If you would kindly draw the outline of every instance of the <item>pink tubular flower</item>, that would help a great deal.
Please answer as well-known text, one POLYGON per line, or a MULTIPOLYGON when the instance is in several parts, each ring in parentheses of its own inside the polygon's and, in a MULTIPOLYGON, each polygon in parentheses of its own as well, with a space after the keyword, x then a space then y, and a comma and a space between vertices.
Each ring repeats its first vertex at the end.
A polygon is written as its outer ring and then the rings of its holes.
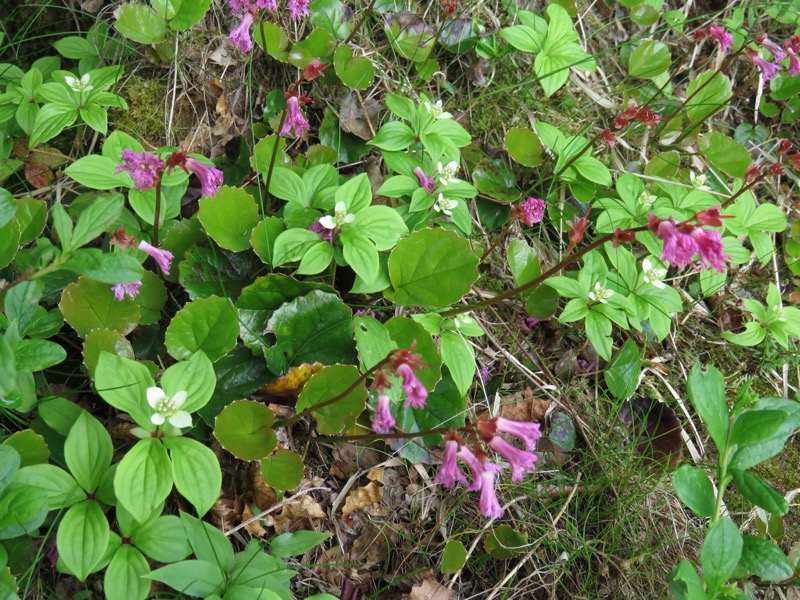
POLYGON ((468 481, 459 468, 457 462, 457 457, 460 444, 454 439, 447 439, 442 464, 437 474, 434 479, 434 483, 440 483, 445 487, 452 488, 458 481, 467 485, 468 481))
POLYGON ((467 446, 461 446, 458 450, 457 457, 464 461, 470 469, 473 481, 471 485, 469 485, 468 490, 473 491, 481 490, 482 482, 481 475, 485 468, 483 464, 467 446))
POLYGON ((112 289, 116 300, 120 301, 124 300, 126 295, 133 300, 139 293, 139 289, 142 285, 142 281, 136 281, 136 282, 121 284, 115 284, 112 289))
POLYGON ((256 0, 256 7, 261 10, 267 9, 268 10, 277 10, 277 0, 256 0))
POLYGON ((172 253, 166 250, 160 249, 151 245, 145 241, 141 241, 138 246, 138 248, 153 258, 165 275, 169 275, 170 271, 170 263, 173 257, 172 253))
POLYGON ((479 507, 482 514, 488 518, 500 518, 505 514, 499 502, 496 493, 494 483, 495 473, 491 470, 486 469, 481 475, 481 494, 479 502, 479 507))
POLYGON ((243 16, 240 24, 230 32, 229 37, 232 44, 243 52, 248 53, 252 48, 253 44, 250 31, 254 20, 252 13, 248 11, 246 11, 243 16))
POLYGON ((377 403, 372 425, 373 431, 378 434, 382 434, 389 433, 395 425, 396 421, 391 414, 390 407, 390 398, 385 394, 379 392, 377 399, 377 403))
POLYGON ((701 268, 707 269, 712 268, 716 269, 720 273, 725 270, 725 261, 729 259, 729 255, 725 255, 720 233, 716 230, 704 229, 699 227, 695 227, 690 235, 695 241, 698 247, 701 268))
POLYGON ((130 175, 134 182, 134 189, 143 191, 150 189, 155 186, 165 166, 165 162, 161 160, 158 156, 145 152, 137 153, 126 149, 122 150, 121 163, 116 169, 116 173, 127 171, 130 175))
POLYGON ((775 61, 779 61, 783 60, 787 56, 783 49, 779 45, 774 42, 766 35, 763 35, 757 38, 757 40, 763 47, 770 51, 775 61))
POLYGON ((421 186, 429 193, 433 192, 438 186, 435 180, 427 175, 420 167, 415 167, 413 171, 417 177, 421 186))
POLYGON ((496 417, 496 430, 516 437, 522 441, 527 449, 532 452, 536 450, 536 443, 541 437, 540 427, 539 423, 518 421, 508 419, 501 417, 496 417))
POLYGON ((505 458, 510 464, 512 471, 512 481, 516 482, 522 480, 525 475, 525 471, 534 471, 537 458, 534 453, 519 449, 508 442, 500 436, 495 435, 487 444, 490 448, 505 458))
POLYGON ((511 209, 511 214, 512 218, 517 218, 527 226, 529 227, 537 223, 541 222, 544 212, 545 200, 536 198, 530 197, 511 209))
POLYGON ((780 64, 768 61, 762 57, 758 52, 749 47, 745 47, 745 53, 754 65, 755 65, 761 70, 762 78, 764 82, 768 81, 774 78, 783 68, 780 64))
POLYGON ((800 60, 797 55, 794 49, 790 47, 787 47, 787 52, 789 56, 790 61, 788 69, 788 74, 793 77, 800 74, 800 60))
POLYGON ((201 183, 202 194, 206 196, 215 196, 218 188, 223 182, 223 175, 222 171, 213 166, 207 165, 200 162, 190 157, 185 160, 185 167, 191 172, 198 177, 201 183))
POLYGON ((725 29, 719 26, 715 23, 711 23, 706 29, 707 33, 718 41, 722 52, 727 52, 733 41, 732 34, 725 29))
POLYGON ((310 129, 310 125, 303 115, 300 109, 298 97, 292 96, 287 99, 287 114, 282 127, 279 133, 282 136, 288 136, 292 128, 296 139, 301 137, 305 131, 310 129))
POLYGON ((664 241, 664 245, 661 256, 662 260, 668 262, 674 266, 685 266, 691 264, 693 256, 698 253, 699 249, 697 242, 693 237, 679 230, 671 220, 661 221, 654 236, 664 241))
POLYGON ((288 0, 286 7, 289 10, 292 20, 297 21, 303 17, 307 17, 311 14, 308 9, 309 0, 288 0))
POLYGON ((407 397, 404 407, 420 408, 424 408, 428 394, 427 390, 414 373, 411 367, 407 364, 400 364, 396 369, 395 374, 403 378, 402 388, 407 397))

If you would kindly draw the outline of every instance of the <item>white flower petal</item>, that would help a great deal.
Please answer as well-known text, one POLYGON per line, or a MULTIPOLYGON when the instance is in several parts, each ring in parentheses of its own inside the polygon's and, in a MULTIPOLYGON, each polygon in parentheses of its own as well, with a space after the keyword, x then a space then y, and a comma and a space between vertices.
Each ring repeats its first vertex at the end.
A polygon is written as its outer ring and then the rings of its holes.
POLYGON ((165 421, 165 417, 160 413, 156 413, 151 416, 151 422, 155 425, 160 425, 164 424, 165 421))
POLYGON ((344 218, 343 222, 346 223, 352 223, 355 219, 355 215, 353 214, 347 214, 344 218))
POLYGON ((646 258, 645 258, 642 263, 642 268, 643 272, 647 272, 651 270, 653 266, 650 260, 646 258))
POLYGON ((166 398, 166 394, 161 388, 157 387, 151 387, 146 389, 147 400, 150 407, 154 409, 158 406, 158 403, 162 401, 166 398))
POLYGON ((176 407, 182 406, 185 402, 187 398, 188 394, 186 391, 179 391, 173 395, 171 399, 174 403, 176 407))
POLYGON ((650 282, 653 286, 659 289, 664 289, 667 287, 665 283, 664 282, 659 280, 655 280, 650 282))
POLYGON ((335 212, 338 213, 342 212, 346 212, 347 208, 346 204, 342 201, 340 201, 336 203, 335 208, 335 212))
POLYGON ((336 228, 336 223, 333 216, 326 215, 318 219, 319 224, 327 229, 332 230, 336 228))
POLYGON ((169 417, 169 423, 174 426, 180 428, 184 428, 192 426, 192 420, 191 416, 188 412, 184 411, 178 411, 173 415, 169 417))

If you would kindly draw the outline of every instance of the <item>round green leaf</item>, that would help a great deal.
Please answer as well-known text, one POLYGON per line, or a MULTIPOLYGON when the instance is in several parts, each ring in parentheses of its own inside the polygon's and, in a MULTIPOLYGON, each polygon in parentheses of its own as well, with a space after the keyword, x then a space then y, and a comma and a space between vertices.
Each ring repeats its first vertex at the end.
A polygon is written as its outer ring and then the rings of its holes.
POLYGON ((322 29, 315 29, 301 41, 294 44, 288 56, 288 62, 301 70, 310 63, 314 58, 318 58, 324 63, 330 63, 331 59, 336 43, 335 39, 327 32, 322 29))
POLYGON ((632 10, 630 14, 631 20, 638 25, 645 27, 648 27, 658 21, 660 14, 654 7, 646 3, 641 3, 632 10))
POLYGON ((213 394, 216 386, 216 377, 213 366, 207 356, 202 351, 198 351, 188 360, 173 365, 166 369, 161 378, 160 385, 170 397, 181 391, 187 391, 187 399, 181 409, 190 412, 194 412, 205 406, 213 394))
POLYGON ((526 534, 516 531, 508 525, 501 525, 490 532, 484 544, 485 550, 493 557, 497 559, 510 559, 516 557, 525 549, 528 539, 526 534))
POLYGON ((662 73, 668 69, 671 61, 671 56, 668 47, 660 41, 648 40, 643 42, 635 49, 630 58, 628 70, 630 75, 637 78, 647 79, 655 77, 662 73))
POLYGON ((5 440, 2 445, 14 448, 20 456, 20 461, 19 466, 23 467, 47 462, 50 456, 50 451, 45 441, 44 437, 29 429, 25 429, 14 433, 5 440))
POLYGON ((678 496, 693 512, 703 517, 709 517, 714 514, 715 495, 712 483, 703 469, 689 465, 683 465, 673 473, 673 485, 678 496))
POLYGON ((203 516, 213 505, 218 498, 222 482, 219 461, 212 450, 196 440, 185 437, 164 438, 164 444, 170 451, 172 462, 172 474, 176 489, 193 505, 199 516, 203 516))
POLYGON ((166 302, 167 296, 166 288, 161 278, 154 273, 148 270, 144 270, 141 279, 142 285, 139 289, 139 293, 134 300, 139 307, 140 311, 140 323, 147 325, 157 323, 161 317, 161 311, 166 302))
POLYGON ((133 300, 127 298, 121 301, 116 300, 110 286, 81 276, 77 282, 72 283, 63 290, 59 306, 66 322, 70 324, 80 336, 85 338, 90 332, 96 329, 108 329, 115 330, 125 335, 133 331, 139 320, 139 308, 133 300))
POLYGON ((441 558, 440 571, 444 574, 450 574, 457 573, 466 564, 467 554, 466 548, 462 542, 455 540, 449 540, 446 545, 441 558))
POLYGON ((114 26, 122 35, 136 42, 147 45, 156 44, 164 41, 166 34, 166 20, 148 5, 128 3, 120 6, 115 12, 116 21, 114 26))
POLYGON ((171 464, 165 447, 160 440, 153 438, 145 438, 136 443, 119 464, 114 479, 114 489, 118 502, 140 523, 145 522, 157 506, 166 499, 172 489, 171 464))
POLYGON ((65 515, 59 526, 56 538, 59 557, 73 574, 82 582, 93 571, 105 554, 108 544, 110 531, 108 522, 101 508, 95 501, 87 500, 71 507, 65 515))
POLYGON ((737 141, 721 133, 715 132, 710 132, 701 137, 698 144, 700 152, 709 162, 713 166, 727 174, 738 178, 743 177, 749 167, 752 163, 752 159, 748 151, 737 141))
POLYGON ((204 228, 219 246, 237 252, 245 250, 250 247, 250 237, 253 230, 259 221, 258 208, 254 198, 243 189, 223 186, 218 189, 216 197, 207 197, 201 198, 198 216, 204 228))
POLYGON ((272 427, 275 420, 274 414, 263 403, 241 400, 228 405, 216 419, 214 430, 214 435, 223 447, 239 459, 251 461, 260 459, 269 455, 275 448, 277 444, 277 437, 272 427))
POLYGON ((745 569, 763 580, 777 582, 791 578, 794 574, 794 569, 783 551, 776 545, 765 539, 749 535, 744 537, 744 541, 740 564, 745 569))
POLYGON ((298 453, 288 450, 278 449, 272 456, 261 461, 261 469, 265 482, 272 487, 278 490, 283 491, 291 489, 297 486, 301 481, 304 471, 304 465, 301 457, 298 453))
POLYGON ((111 560, 105 574, 103 584, 106 600, 145 600, 148 596, 151 585, 148 579, 142 577, 150 572, 149 565, 141 552, 129 544, 123 544, 117 550, 111 560))
POLYGON ((273 264, 274 248, 276 239, 285 229, 285 225, 282 219, 273 216, 265 219, 256 225, 251 234, 250 242, 253 249, 260 259, 266 264, 271 266, 273 264))
POLYGON ((531 167, 539 166, 542 162, 542 145, 538 136, 529 128, 510 128, 505 136, 506 149, 514 160, 520 164, 531 167))
POLYGON ((366 57, 359 57, 353 58, 351 48, 347 45, 341 45, 336 50, 334 54, 334 67, 336 74, 347 87, 362 90, 366 89, 371 85, 374 78, 374 67, 371 60, 366 57))
POLYGON ((17 220, 11 220, 0 228, 0 268, 7 266, 12 260, 16 254, 19 247, 20 235, 20 228, 17 220))
POLYGON ((106 329, 97 329, 92 331, 86 336, 83 347, 83 362, 93 376, 101 353, 106 352, 115 355, 131 359, 135 358, 133 349, 127 338, 117 331, 106 329))
POLYGON ((296 408, 298 412, 311 408, 319 433, 326 435, 336 435, 354 424, 356 417, 364 410, 367 394, 365 384, 356 367, 348 365, 333 365, 324 368, 312 376, 304 386, 298 399, 296 408), (347 391, 355 382, 359 382, 348 394, 334 403, 316 410, 312 410, 315 405, 328 401, 347 391))
POLYGON ((186 359, 201 349, 213 363, 235 347, 239 331, 239 325, 237 311, 228 298, 211 297, 198 299, 186 305, 174 317, 167 329, 165 338, 167 349, 170 355, 180 360, 186 359))
POLYGON ((399 242, 389 258, 389 271, 393 289, 384 290, 385 297, 399 305, 422 305, 445 306, 458 301, 478 278, 477 264, 478 260, 472 251, 469 242, 452 232, 441 229, 428 229, 413 233, 399 242))

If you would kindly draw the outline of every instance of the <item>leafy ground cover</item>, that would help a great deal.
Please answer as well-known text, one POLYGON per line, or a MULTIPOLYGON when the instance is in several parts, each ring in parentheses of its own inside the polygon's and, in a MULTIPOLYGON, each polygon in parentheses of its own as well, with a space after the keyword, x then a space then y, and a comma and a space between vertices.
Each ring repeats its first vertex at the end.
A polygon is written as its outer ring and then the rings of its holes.
POLYGON ((791 598, 799 594, 800 538, 794 508, 800 484, 797 279, 800 238, 797 222, 800 7, 797 2, 670 5, 660 0, 584 3, 343 1, 339 0, 163 0, 105 3, 19 5, 4 18, 0 39, 0 393, 0 589, 4 598, 411 598, 791 598))

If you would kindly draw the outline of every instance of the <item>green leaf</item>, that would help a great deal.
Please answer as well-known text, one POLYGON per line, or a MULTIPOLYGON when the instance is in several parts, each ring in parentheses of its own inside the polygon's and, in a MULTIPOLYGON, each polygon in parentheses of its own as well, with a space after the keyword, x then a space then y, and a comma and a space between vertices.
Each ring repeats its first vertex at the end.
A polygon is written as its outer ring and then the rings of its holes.
POLYGON ((304 471, 304 465, 301 457, 298 453, 287 450, 279 449, 270 457, 266 458, 261 461, 261 471, 266 484, 280 491, 285 491, 295 488, 301 481, 304 471))
POLYGON ((387 151, 395 151, 404 150, 410 146, 416 139, 416 135, 412 129, 407 125, 399 121, 391 121, 386 123, 379 129, 374 138, 367 143, 387 151))
POLYGON ((78 111, 74 105, 58 104, 53 103, 43 105, 36 115, 28 144, 32 148, 51 139, 59 134, 66 128, 74 123, 78 116, 78 111))
POLYGON ((319 273, 326 269, 330 264, 334 257, 334 250, 331 244, 318 238, 317 242, 306 249, 298 267, 297 272, 299 274, 311 275, 319 273))
POLYGON ((361 377, 356 367, 348 365, 334 365, 325 367, 313 375, 304 386, 297 401, 296 409, 299 413, 309 408, 317 423, 317 430, 324 435, 336 435, 353 425, 357 416, 364 410, 367 393, 364 381, 361 377), (354 386, 350 392, 334 403, 315 410, 313 406, 333 399, 348 390, 354 386))
POLYGON ((443 362, 448 368, 451 376, 459 392, 462 396, 466 394, 473 383, 477 367, 475 360, 475 351, 472 345, 464 336, 454 332, 445 331, 441 333, 440 342, 440 349, 443 362))
POLYGON ((682 560, 678 566, 671 572, 669 587, 671 593, 675 596, 677 600, 707 600, 702 581, 701 581, 696 571, 694 564, 687 560, 682 560))
MULTIPOLYGON (((50 451, 43 436, 38 434, 30 429, 26 429, 15 432, 5 439, 2 444, 4 446, 10 446, 16 450, 21 460, 19 466, 22 467, 44 463, 47 463, 50 457, 50 451)), ((2 477, 0 474, 0 491, 2 491, 2 477)))
POLYGON ((57 343, 39 339, 23 339, 16 342, 13 346, 15 357, 17 370, 22 371, 36 372, 44 370, 61 363, 67 358, 67 354, 63 347, 57 343))
POLYGON ((355 356, 355 346, 353 338, 352 317, 350 309, 334 294, 314 290, 304 296, 296 298, 277 309, 268 322, 269 329, 275 334, 277 341, 273 347, 265 349, 264 353, 269 369, 276 374, 284 374, 290 367, 305 363, 322 362, 323 364, 344 363, 353 363, 355 356))
POLYGON ((744 497, 757 506, 774 515, 783 515, 787 513, 789 509, 787 500, 762 479, 754 474, 745 470, 733 469, 731 473, 739 491, 744 497))
POLYGON ((286 229, 284 222, 278 217, 272 216, 263 220, 255 226, 251 234, 250 243, 254 251, 262 261, 269 266, 273 266, 274 248, 277 237, 286 229))
POLYGON ((546 24, 543 31, 524 25, 513 26, 501 29, 499 33, 501 37, 511 44, 515 48, 524 52, 535 53, 540 51, 543 47, 546 34, 546 24))
POLYGON ((161 582, 184 594, 191 596, 207 597, 220 592, 225 586, 225 577, 223 571, 216 564, 200 560, 186 560, 157 569, 143 577, 161 582))
POLYGON ((258 207, 253 197, 243 189, 223 186, 218 189, 216 196, 200 198, 198 216, 204 228, 208 233, 221 247, 238 252, 248 249, 250 245, 250 237, 254 229, 259 222, 258 207))
POLYGON ((13 219, 17 210, 17 206, 11 193, 0 187, 0 227, 3 227, 13 219))
POLYGON ((113 445, 109 434, 96 418, 92 417, 88 412, 82 412, 66 439, 64 446, 64 455, 67 466, 81 487, 89 493, 94 493, 98 486, 104 472, 110 467, 113 454, 113 445))
POLYGON ((189 29, 201 21, 207 12, 212 0, 183 0, 178 7, 169 23, 170 30, 179 31, 184 31, 189 29))
POLYGON ((281 558, 286 558, 301 555, 326 540, 332 537, 332 534, 321 532, 300 530, 280 535, 273 539, 270 543, 269 550, 272 555, 281 558))
POLYGON ((456 540, 448 540, 443 551, 440 566, 441 573, 446 574, 452 574, 456 573, 462 569, 466 563, 467 557, 467 552, 463 543, 456 540))
POLYGON ((708 593, 716 591, 730 578, 739 562, 742 553, 743 539, 735 523, 728 517, 722 517, 709 529, 702 547, 701 556, 703 574, 708 593))
POLYGON ((86 499, 86 493, 69 473, 58 467, 48 464, 36 464, 20 469, 14 481, 14 487, 31 487, 43 491, 46 495, 47 502, 50 510, 57 510, 69 507, 81 501, 86 499))
POLYGON ((39 416, 47 425, 63 437, 67 436, 72 426, 84 410, 72 402, 63 398, 53 397, 40 403, 37 408, 39 416))
POLYGON ((198 351, 203 351, 213 363, 235 347, 239 329, 237 310, 228 298, 211 297, 198 299, 185 305, 175 316, 166 330, 165 341, 169 354, 180 360, 189 358, 198 351))
POLYGON ((0 269, 11 263, 19 248, 20 229, 18 223, 13 220, 0 228, 0 269))
POLYGON ((374 243, 365 236, 353 231, 345 231, 340 234, 339 239, 343 246, 343 255, 345 260, 350 266, 364 281, 368 285, 375 280, 378 274, 379 262, 377 250, 374 243))
POLYGON ((412 234, 399 242, 389 258, 389 271, 393 289, 384 291, 385 296, 390 300, 401 305, 424 305, 445 306, 458 301, 478 278, 477 266, 478 260, 472 251, 468 242, 454 233, 440 229, 426 229, 412 234))
POLYGON ((747 410, 738 415, 734 423, 734 429, 731 438, 731 444, 729 464, 732 469, 747 469, 776 455, 782 450, 787 439, 799 424, 796 412, 791 413, 780 408, 770 409, 765 407, 759 410, 753 409, 747 410))
POLYGON ((612 351, 612 339, 611 341, 612 324, 610 320, 596 310, 589 310, 585 317, 585 327, 587 338, 600 356, 607 360, 610 359, 612 351))
POLYGON ((5 445, 0 445, 0 457, 2 460, 0 463, 0 494, 14 478, 17 473, 21 463, 21 458, 19 454, 13 447, 5 445))
POLYGON ((181 409, 190 412, 194 412, 205 406, 212 396, 215 389, 216 381, 213 365, 204 352, 199 351, 194 353, 188 361, 184 361, 174 364, 165 370, 161 378, 160 385, 169 396, 173 396, 180 391, 187 391, 187 400, 181 409))
POLYGON ((610 364, 604 371, 604 377, 609 389, 617 399, 626 399, 634 393, 638 386, 641 369, 641 358, 640 351, 635 342, 629 339, 623 345, 613 358, 610 364))
POLYGON ((103 135, 106 135, 108 127, 108 115, 107 110, 98 104, 90 103, 80 108, 79 113, 82 120, 92 129, 103 135))
POLYGON ((259 21, 259 26, 254 28, 253 37, 257 45, 265 50, 268 55, 281 62, 287 62, 288 56, 289 38, 283 29, 275 23, 263 19, 259 21))
POLYGON ((662 42, 651 40, 647 40, 638 45, 638 46, 630 56, 628 68, 629 74, 633 77, 643 79, 650 79, 658 76, 669 68, 671 61, 671 56, 668 47, 662 42))
POLYGON ((25 245, 37 239, 43 230, 46 223, 47 215, 47 204, 42 200, 38 200, 29 197, 16 200, 17 207, 16 218, 19 225, 20 232, 19 245, 25 245))
POLYGON ((131 543, 148 557, 159 562, 166 563, 184 559, 193 552, 181 521, 178 516, 168 515, 158 517, 136 528, 130 533, 131 543))
POLYGON ((230 403, 217 417, 214 428, 214 435, 225 450, 242 460, 257 460, 267 456, 274 450, 277 444, 277 437, 272 427, 275 420, 274 413, 262 403, 245 400, 230 403))
POLYGON ((71 507, 64 516, 59 526, 56 539, 59 557, 71 572, 81 581, 85 581, 89 574, 93 572, 105 554, 109 540, 110 529, 103 511, 95 501, 87 500, 71 507))
POLYGON ((140 426, 150 429, 152 425, 150 419, 152 411, 146 401, 146 389, 155 385, 149 371, 146 366, 133 360, 108 353, 101 353, 95 371, 94 384, 98 393, 107 403, 121 411, 128 413, 140 426))
POLYGON ((171 437, 164 439, 164 444, 170 452, 172 465, 172 476, 176 488, 192 505, 200 517, 209 511, 219 496, 222 482, 219 462, 213 451, 196 440, 186 437, 171 437))
POLYGON ((132 187, 132 181, 127 173, 115 174, 118 162, 108 157, 93 154, 80 158, 65 169, 64 173, 82 185, 97 190, 107 190, 118 187, 132 187))
POLYGON ((171 464, 165 447, 160 440, 153 438, 145 438, 136 443, 119 464, 114 479, 114 489, 118 502, 140 523, 144 523, 160 503, 164 501, 172 489, 173 484, 171 472, 171 464))
POLYGON ((341 40, 346 39, 352 32, 355 26, 354 20, 347 15, 349 11, 340 0, 315 0, 308 5, 311 12, 311 21, 315 26, 325 30, 333 36, 341 40))
POLYGON ((21 487, 5 491, 0 500, 0 540, 13 538, 28 534, 38 529, 42 524, 47 516, 48 511, 47 500, 47 494, 42 490, 30 487, 21 487))
POLYGON ((748 151, 737 141, 721 133, 711 132, 700 137, 698 146, 701 154, 708 160, 711 165, 729 175, 739 178, 743 177, 749 167, 752 163, 752 159, 748 151))
POLYGON ((508 525, 500 525, 491 531, 484 543, 484 548, 489 555, 496 559, 504 560, 514 558, 520 555, 523 548, 527 546, 528 542, 528 535, 522 532, 517 531, 508 525))
POLYGON ((319 58, 321 62, 328 64, 332 63, 332 57, 336 43, 335 39, 326 31, 322 29, 316 28, 301 41, 295 43, 292 47, 287 59, 289 63, 301 70, 306 66, 315 58, 319 58))
POLYGON ((352 57, 352 49, 347 45, 340 45, 334 53, 333 62, 336 74, 347 87, 359 90, 364 90, 371 86, 375 75, 374 68, 371 60, 367 57, 352 57))
POLYGON ((542 151, 542 145, 538 136, 529 128, 512 128, 507 131, 505 138, 506 149, 515 161, 525 166, 532 167, 537 167, 543 162, 542 151))
POLYGON ((234 553, 229 539, 218 529, 209 523, 204 522, 186 513, 180 512, 180 519, 183 525, 185 536, 188 540, 195 555, 199 560, 208 562, 219 566, 224 572, 228 572, 234 567, 234 553))
POLYGON ((715 70, 703 73, 691 81, 687 88, 687 114, 692 121, 698 123, 703 121, 709 116, 728 103, 731 96, 731 83, 728 77, 724 75, 719 71, 715 70))
POLYGON ((699 363, 695 363, 691 369, 687 383, 687 389, 690 399, 715 443, 720 454, 724 452, 726 447, 729 427, 729 419, 728 408, 725 396, 724 380, 722 374, 714 366, 708 366, 705 372, 699 363))
MULTIPOLYGON (((136 42, 148 45, 161 43, 166 40, 167 23, 164 17, 160 15, 150 6, 142 4, 129 3, 119 6, 114 12, 116 19, 114 26, 122 35, 136 42)), ((187 0, 188 4, 193 0, 187 0)))
POLYGON ((260 265, 256 258, 250 253, 234 253, 230 251, 213 247, 203 247, 195 246, 186 252, 184 260, 179 263, 178 270, 179 274, 177 278, 186 289, 192 299, 205 298, 211 296, 223 296, 235 300, 241 290, 246 284, 249 277, 260 265))
POLYGON ((78 250, 74 250, 67 261, 63 264, 62 269, 83 275, 95 281, 111 286, 118 283, 131 283, 142 279, 144 271, 139 261, 132 255, 120 253, 107 254, 96 248, 83 248, 78 250))
POLYGON ((317 233, 306 229, 289 229, 279 234, 276 239, 273 252, 273 266, 279 266, 287 262, 296 262, 302 260, 311 248, 317 246, 323 241, 317 233))
POLYGON ((374 205, 365 208, 357 213, 353 222, 348 228, 349 232, 356 232, 370 239, 379 251, 389 250, 395 246, 398 241, 408 233, 408 228, 399 213, 394 209, 388 206, 374 205))
POLYGON ((678 496, 693 512, 702 517, 709 517, 714 514, 715 502, 715 492, 711 481, 703 469, 689 465, 683 465, 673 473, 673 485, 678 496))
POLYGON ((95 329, 110 329, 118 331, 124 335, 128 334, 136 327, 139 317, 139 309, 135 302, 127 298, 121 301, 115 299, 110 286, 81 276, 77 282, 72 283, 64 289, 59 306, 66 322, 70 324, 82 338, 95 329))
POLYGON ((103 587, 107 600, 145 600, 149 595, 151 584, 145 577, 150 571, 149 564, 140 551, 129 544, 123 544, 117 550, 111 560, 104 576, 103 587))
POLYGON ((786 556, 779 547, 767 540, 758 537, 746 535, 744 539, 740 563, 747 571, 766 581, 777 582, 789 579, 795 574, 795 570, 786 556))

